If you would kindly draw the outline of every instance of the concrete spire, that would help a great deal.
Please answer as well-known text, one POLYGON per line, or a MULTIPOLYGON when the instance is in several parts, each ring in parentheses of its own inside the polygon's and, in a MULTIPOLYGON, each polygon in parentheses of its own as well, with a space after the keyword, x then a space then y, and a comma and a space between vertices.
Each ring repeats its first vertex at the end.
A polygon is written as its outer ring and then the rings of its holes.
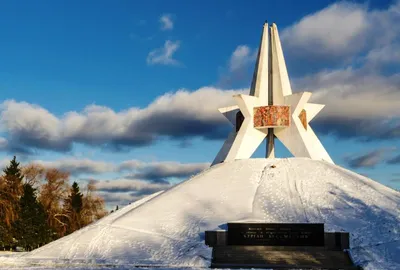
POLYGON ((268 92, 266 91, 268 88, 268 78, 269 80, 268 72, 269 66, 268 68, 269 56, 269 35, 268 31, 269 29, 268 24, 266 21, 263 26, 263 29, 261 37, 260 44, 252 81, 250 89, 250 95, 253 96, 258 97, 262 100, 265 100, 268 104, 268 92))

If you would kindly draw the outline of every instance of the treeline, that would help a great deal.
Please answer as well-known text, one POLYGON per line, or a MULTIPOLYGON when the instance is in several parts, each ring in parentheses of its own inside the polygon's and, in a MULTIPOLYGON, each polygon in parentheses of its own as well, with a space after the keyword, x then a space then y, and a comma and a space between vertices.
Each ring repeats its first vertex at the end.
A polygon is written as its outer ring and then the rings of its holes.
POLYGON ((53 168, 45 168, 36 164, 32 164, 22 167, 14 156, 0 177, 0 250, 14 250, 19 247, 29 251, 73 232, 99 219, 107 214, 103 199, 95 194, 95 186, 93 181, 88 182, 81 193, 79 185, 75 182, 70 186, 69 181, 69 173, 53 168))

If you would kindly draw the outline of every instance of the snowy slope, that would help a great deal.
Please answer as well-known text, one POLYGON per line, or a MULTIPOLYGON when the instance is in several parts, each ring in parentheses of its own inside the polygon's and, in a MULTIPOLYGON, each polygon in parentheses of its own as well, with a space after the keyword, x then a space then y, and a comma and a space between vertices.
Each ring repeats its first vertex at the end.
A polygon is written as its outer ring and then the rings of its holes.
POLYGON ((247 219, 262 220, 266 222, 324 222, 326 231, 347 231, 351 233, 351 253, 355 261, 370 269, 400 269, 400 193, 369 179, 337 166, 304 158, 270 160, 262 159, 241 160, 217 165, 182 183, 162 193, 125 207, 94 224, 72 234, 24 255, 19 259, 26 261, 41 260, 79 262, 85 261, 126 265, 150 265, 208 267, 212 250, 204 245, 204 231, 225 227, 226 222, 247 219), (276 167, 270 168, 273 163, 276 167))

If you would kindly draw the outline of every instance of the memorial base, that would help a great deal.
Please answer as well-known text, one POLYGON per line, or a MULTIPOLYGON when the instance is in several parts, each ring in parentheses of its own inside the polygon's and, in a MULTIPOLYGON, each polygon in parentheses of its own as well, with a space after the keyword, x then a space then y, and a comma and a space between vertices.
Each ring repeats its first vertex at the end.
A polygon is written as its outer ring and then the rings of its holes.
POLYGON ((354 265, 348 252, 349 246, 349 234, 345 232, 324 232, 323 224, 284 224, 252 223, 228 223, 228 231, 206 231, 205 236, 205 244, 213 248, 212 255, 211 268, 257 268, 280 269, 341 269, 352 270, 361 269, 354 265), (303 235, 308 235, 308 238, 304 238, 303 235))

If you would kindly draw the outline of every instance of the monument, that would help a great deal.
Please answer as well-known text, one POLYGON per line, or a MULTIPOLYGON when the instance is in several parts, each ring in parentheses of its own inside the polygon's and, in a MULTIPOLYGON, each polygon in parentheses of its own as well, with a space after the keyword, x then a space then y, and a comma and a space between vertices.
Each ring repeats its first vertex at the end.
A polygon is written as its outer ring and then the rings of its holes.
POLYGON ((323 160, 333 164, 332 160, 308 123, 323 109, 324 105, 311 103, 308 102, 312 94, 308 92, 302 92, 293 94, 290 83, 277 28, 275 22, 270 27, 266 21, 263 27, 260 45, 249 95, 242 94, 234 96, 237 105, 218 109, 234 126, 232 130, 212 164, 239 159, 248 159, 267 136, 267 145, 266 158, 275 158, 274 143, 275 137, 280 140, 287 149, 296 157, 306 157, 317 160, 323 160))
POLYGON ((148 268, 229 267, 233 264, 260 267, 271 265, 280 269, 290 265, 289 269, 329 268, 336 269, 339 263, 345 269, 352 269, 351 257, 353 262, 369 269, 400 269, 400 257, 398 253, 400 213, 400 193, 377 182, 334 164, 308 124, 321 109, 322 105, 307 103, 312 93, 300 93, 292 94, 276 26, 264 24, 259 53, 250 94, 236 96, 237 106, 221 109, 222 113, 232 122, 234 128, 215 160, 214 164, 220 163, 166 190, 151 195, 124 207, 94 223, 71 234, 21 256, 21 265, 60 264, 66 263, 80 267, 84 265, 127 268, 138 267, 148 268), (274 140, 276 136, 293 154, 294 158, 274 158, 274 140), (251 155, 266 136, 269 142, 265 159, 250 159, 251 155))
MULTIPOLYGON (((261 143, 267 138, 266 158, 275 158, 274 141, 277 137, 295 157, 304 157, 334 163, 309 125, 309 123, 325 105, 308 103, 311 96, 311 92, 292 93, 291 87, 276 24, 269 25, 265 22, 263 28, 260 44, 249 95, 234 95, 237 105, 218 109, 234 126, 232 130, 212 164, 227 162, 239 159, 249 159, 261 143)), ((335 233, 335 239, 331 233, 324 233, 324 223, 301 223, 228 222, 228 231, 206 231, 205 243, 213 248, 211 268, 264 267, 295 268, 333 267, 350 269, 354 266, 346 250, 349 248, 349 233, 335 233)))

